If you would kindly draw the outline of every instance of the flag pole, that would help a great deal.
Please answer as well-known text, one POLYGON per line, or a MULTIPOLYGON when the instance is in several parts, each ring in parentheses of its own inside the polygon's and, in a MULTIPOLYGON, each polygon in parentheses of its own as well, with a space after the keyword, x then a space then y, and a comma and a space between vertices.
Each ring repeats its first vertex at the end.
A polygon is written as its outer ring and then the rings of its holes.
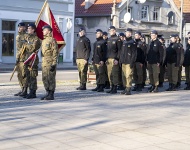
POLYGON ((38 18, 35 23, 37 25, 39 23, 40 17, 47 3, 47 0, 45 0, 45 1, 39 15, 38 18))

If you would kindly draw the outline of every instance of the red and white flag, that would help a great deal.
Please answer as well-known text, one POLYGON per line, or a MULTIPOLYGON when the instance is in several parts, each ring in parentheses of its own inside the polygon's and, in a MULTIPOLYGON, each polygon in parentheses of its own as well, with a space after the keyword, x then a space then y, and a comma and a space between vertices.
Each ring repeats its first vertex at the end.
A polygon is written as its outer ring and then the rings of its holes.
POLYGON ((57 24, 53 14, 50 8, 48 2, 47 4, 47 0, 46 0, 42 8, 38 18, 36 22, 36 28, 37 26, 36 32, 38 37, 43 40, 42 26, 43 27, 45 25, 50 25, 52 28, 52 35, 55 39, 57 42, 59 50, 60 51, 66 44, 61 32, 57 24))
POLYGON ((28 64, 29 64, 29 67, 32 68, 36 59, 37 55, 34 51, 24 63, 25 65, 28 64))

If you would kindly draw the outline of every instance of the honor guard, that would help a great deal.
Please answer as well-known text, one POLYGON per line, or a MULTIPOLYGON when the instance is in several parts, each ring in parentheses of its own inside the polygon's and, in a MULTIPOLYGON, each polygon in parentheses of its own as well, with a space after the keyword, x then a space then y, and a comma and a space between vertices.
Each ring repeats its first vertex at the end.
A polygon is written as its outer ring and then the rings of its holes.
POLYGON ((88 67, 88 61, 90 56, 91 50, 91 44, 89 39, 85 36, 85 32, 84 28, 80 28, 79 31, 79 36, 80 36, 78 40, 77 39, 76 48, 76 61, 78 69, 79 74, 80 86, 76 89, 79 90, 86 90, 87 75, 88 67))

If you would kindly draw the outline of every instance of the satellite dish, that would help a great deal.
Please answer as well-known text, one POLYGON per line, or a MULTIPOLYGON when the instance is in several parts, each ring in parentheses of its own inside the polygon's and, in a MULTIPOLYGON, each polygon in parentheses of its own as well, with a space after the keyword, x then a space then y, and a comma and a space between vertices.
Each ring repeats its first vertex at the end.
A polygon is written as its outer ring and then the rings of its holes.
POLYGON ((138 1, 142 4, 146 2, 146 0, 140 0, 138 1))
POLYGON ((172 17, 174 15, 173 11, 171 11, 168 13, 168 17, 172 17))
POLYGON ((124 16, 123 22, 124 21, 126 23, 128 23, 131 19, 131 15, 128 11, 124 16))

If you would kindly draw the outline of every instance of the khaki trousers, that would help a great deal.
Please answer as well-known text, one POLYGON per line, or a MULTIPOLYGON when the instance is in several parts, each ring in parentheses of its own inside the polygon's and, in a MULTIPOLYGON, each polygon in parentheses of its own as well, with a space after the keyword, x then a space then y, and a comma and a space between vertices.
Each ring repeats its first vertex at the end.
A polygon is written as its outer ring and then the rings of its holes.
POLYGON ((127 88, 133 87, 132 86, 132 82, 133 72, 133 68, 130 68, 130 64, 122 64, 122 75, 123 85, 127 88))
POLYGON ((148 64, 148 68, 149 74, 150 84, 154 86, 158 86, 159 84, 159 77, 160 69, 158 65, 156 64, 148 64))

